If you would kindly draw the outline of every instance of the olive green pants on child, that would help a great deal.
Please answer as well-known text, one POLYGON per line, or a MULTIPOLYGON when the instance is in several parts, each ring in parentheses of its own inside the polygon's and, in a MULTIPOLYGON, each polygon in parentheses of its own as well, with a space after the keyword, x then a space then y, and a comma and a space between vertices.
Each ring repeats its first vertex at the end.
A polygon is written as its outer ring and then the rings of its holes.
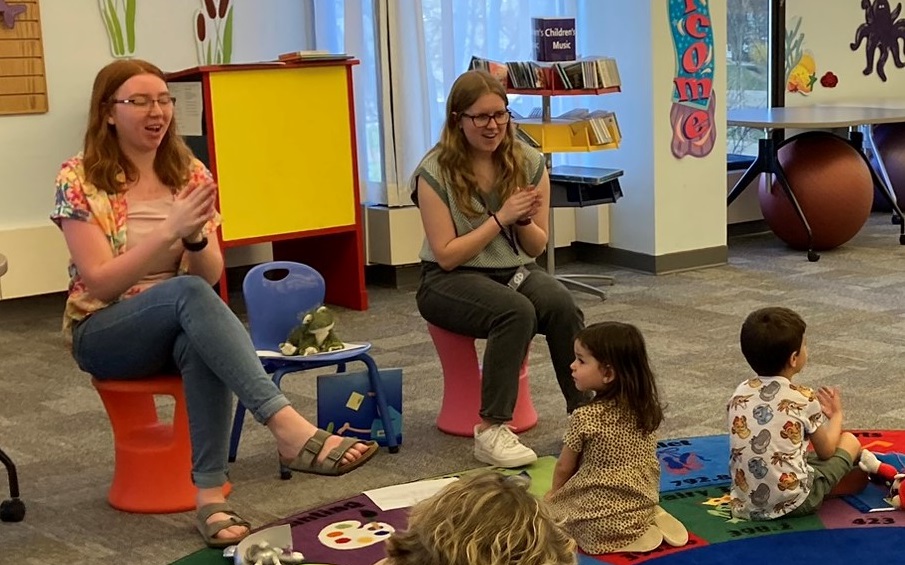
POLYGON ((814 477, 809 494, 803 503, 787 515, 788 517, 809 515, 818 510, 827 496, 836 485, 853 469, 854 465, 848 452, 838 447, 833 456, 823 461, 814 453, 808 453, 807 462, 814 470, 814 477))

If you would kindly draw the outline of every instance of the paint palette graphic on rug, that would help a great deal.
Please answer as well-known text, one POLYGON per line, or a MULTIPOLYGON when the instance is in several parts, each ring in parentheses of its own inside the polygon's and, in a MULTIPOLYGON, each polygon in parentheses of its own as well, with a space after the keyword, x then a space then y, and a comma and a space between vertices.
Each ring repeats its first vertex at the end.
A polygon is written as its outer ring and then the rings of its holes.
POLYGON ((356 520, 346 520, 328 525, 319 532, 318 539, 322 544, 332 549, 345 550, 353 550, 367 547, 384 541, 396 530, 392 525, 382 522, 371 522, 363 524, 356 520))

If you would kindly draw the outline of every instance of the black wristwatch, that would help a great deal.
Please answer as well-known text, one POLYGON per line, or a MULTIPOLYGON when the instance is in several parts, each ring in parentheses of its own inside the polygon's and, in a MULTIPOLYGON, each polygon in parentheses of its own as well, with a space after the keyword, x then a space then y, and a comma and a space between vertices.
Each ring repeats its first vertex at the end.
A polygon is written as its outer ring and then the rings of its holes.
POLYGON ((196 242, 191 242, 184 238, 182 240, 183 245, 186 250, 190 252, 198 252, 203 250, 208 244, 208 240, 205 235, 200 241, 196 242))

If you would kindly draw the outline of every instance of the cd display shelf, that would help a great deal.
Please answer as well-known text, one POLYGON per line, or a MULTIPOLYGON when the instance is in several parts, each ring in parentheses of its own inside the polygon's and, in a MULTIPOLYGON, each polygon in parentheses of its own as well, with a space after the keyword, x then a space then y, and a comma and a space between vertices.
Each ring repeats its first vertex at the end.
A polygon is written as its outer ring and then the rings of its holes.
POLYGON ((557 88, 557 79, 553 78, 553 88, 535 89, 521 89, 507 88, 507 94, 540 96, 542 101, 542 118, 516 119, 515 123, 538 142, 540 151, 544 154, 551 181, 551 198, 549 224, 549 234, 546 251, 546 270, 569 287, 606 299, 606 291, 589 282, 606 285, 614 284, 614 278, 610 276, 583 274, 555 275, 554 209, 558 207, 579 207, 612 203, 622 194, 618 179, 622 174, 621 170, 599 169, 599 175, 593 175, 594 168, 582 168, 583 175, 580 179, 572 180, 567 167, 563 167, 564 174, 558 175, 552 164, 553 153, 584 152, 617 149, 620 143, 592 144, 590 126, 575 128, 584 120, 554 119, 551 113, 551 98, 562 96, 599 95, 622 92, 620 87, 569 89, 557 88), (573 202, 575 193, 586 196, 573 202), (588 199, 587 194, 600 195, 588 199))

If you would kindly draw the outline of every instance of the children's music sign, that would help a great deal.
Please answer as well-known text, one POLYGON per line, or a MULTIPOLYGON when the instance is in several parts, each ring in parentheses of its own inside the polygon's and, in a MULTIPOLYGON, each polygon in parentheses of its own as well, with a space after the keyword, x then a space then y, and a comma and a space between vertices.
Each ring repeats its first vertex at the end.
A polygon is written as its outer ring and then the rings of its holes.
POLYGON ((714 72, 714 44, 708 0, 668 0, 670 24, 676 56, 676 74, 674 79, 673 100, 670 117, 673 134, 671 149, 675 158, 682 158, 688 155, 699 158, 708 155, 713 148, 716 137, 714 121, 714 94, 712 89, 714 72))

